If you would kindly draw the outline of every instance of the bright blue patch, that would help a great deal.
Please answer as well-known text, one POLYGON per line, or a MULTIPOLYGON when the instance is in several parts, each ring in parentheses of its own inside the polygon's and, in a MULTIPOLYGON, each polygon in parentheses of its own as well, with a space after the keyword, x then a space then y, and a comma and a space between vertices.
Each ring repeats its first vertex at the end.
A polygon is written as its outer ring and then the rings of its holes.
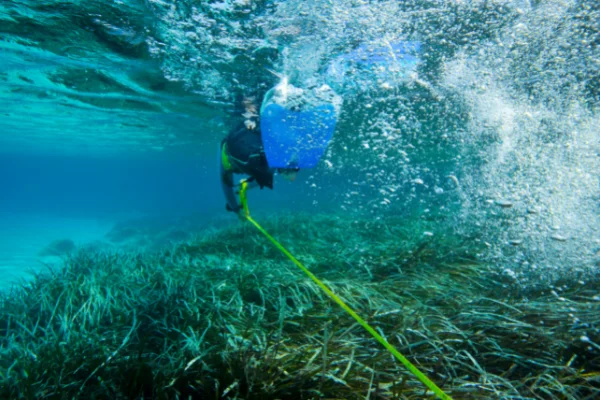
POLYGON ((273 168, 312 168, 316 166, 326 149, 335 129, 336 117, 334 106, 330 104, 321 105, 306 111, 292 111, 274 103, 266 105, 261 113, 260 125, 262 139, 269 166, 273 168))

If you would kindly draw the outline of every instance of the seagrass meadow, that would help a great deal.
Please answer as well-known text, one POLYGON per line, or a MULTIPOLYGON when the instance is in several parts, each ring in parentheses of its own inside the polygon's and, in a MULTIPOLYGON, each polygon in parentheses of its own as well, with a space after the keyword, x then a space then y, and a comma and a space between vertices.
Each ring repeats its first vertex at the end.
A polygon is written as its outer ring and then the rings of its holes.
MULTIPOLYGON (((0 398, 97 399, 415 399, 432 398, 432 394, 349 316, 247 223, 223 229, 214 229, 155 254, 82 250, 2 297, 0 307, 0 398)), ((343 219, 338 216, 296 214, 266 218, 263 225, 391 343, 449 395, 456 399, 592 399, 600 397, 600 302, 594 277, 578 277, 554 285, 554 289, 524 288, 497 271, 497 267, 482 261, 476 238, 460 236, 450 231, 423 236, 436 222, 420 219, 375 221, 364 219, 343 219)))

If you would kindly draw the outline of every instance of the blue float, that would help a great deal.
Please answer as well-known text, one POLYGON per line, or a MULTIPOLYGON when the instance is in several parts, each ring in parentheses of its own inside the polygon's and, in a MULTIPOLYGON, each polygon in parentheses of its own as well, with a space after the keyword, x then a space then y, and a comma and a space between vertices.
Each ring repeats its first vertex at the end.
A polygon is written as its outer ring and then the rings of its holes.
POLYGON ((269 166, 273 168, 312 168, 316 166, 326 150, 335 129, 336 121, 336 114, 333 104, 323 104, 307 110, 299 111, 290 110, 275 103, 267 104, 262 110, 260 122, 262 139, 269 166))

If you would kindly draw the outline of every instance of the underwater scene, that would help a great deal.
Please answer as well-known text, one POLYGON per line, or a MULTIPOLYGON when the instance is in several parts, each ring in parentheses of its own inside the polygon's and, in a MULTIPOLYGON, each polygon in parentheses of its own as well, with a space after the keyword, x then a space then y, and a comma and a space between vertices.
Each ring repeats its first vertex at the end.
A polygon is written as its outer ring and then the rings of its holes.
POLYGON ((600 1, 574 0, 3 0, 0 4, 0 399, 600 399, 600 1))

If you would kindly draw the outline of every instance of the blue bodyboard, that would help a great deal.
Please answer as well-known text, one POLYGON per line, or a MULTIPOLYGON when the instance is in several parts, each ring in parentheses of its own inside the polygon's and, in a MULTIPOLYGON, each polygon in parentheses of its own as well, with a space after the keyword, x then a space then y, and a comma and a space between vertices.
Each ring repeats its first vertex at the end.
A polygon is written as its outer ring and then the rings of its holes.
POLYGON ((316 166, 326 150, 335 129, 336 121, 336 114, 333 104, 326 104, 304 111, 293 111, 273 103, 265 106, 261 111, 260 123, 262 140, 268 163, 271 168, 312 168, 316 166))
POLYGON ((328 84, 336 90, 347 90, 353 87, 363 91, 364 86, 382 80, 391 80, 395 81, 407 78, 409 74, 415 71, 420 61, 421 44, 419 42, 401 41, 383 46, 379 46, 363 44, 348 53, 338 56, 329 63, 326 73, 328 84))

